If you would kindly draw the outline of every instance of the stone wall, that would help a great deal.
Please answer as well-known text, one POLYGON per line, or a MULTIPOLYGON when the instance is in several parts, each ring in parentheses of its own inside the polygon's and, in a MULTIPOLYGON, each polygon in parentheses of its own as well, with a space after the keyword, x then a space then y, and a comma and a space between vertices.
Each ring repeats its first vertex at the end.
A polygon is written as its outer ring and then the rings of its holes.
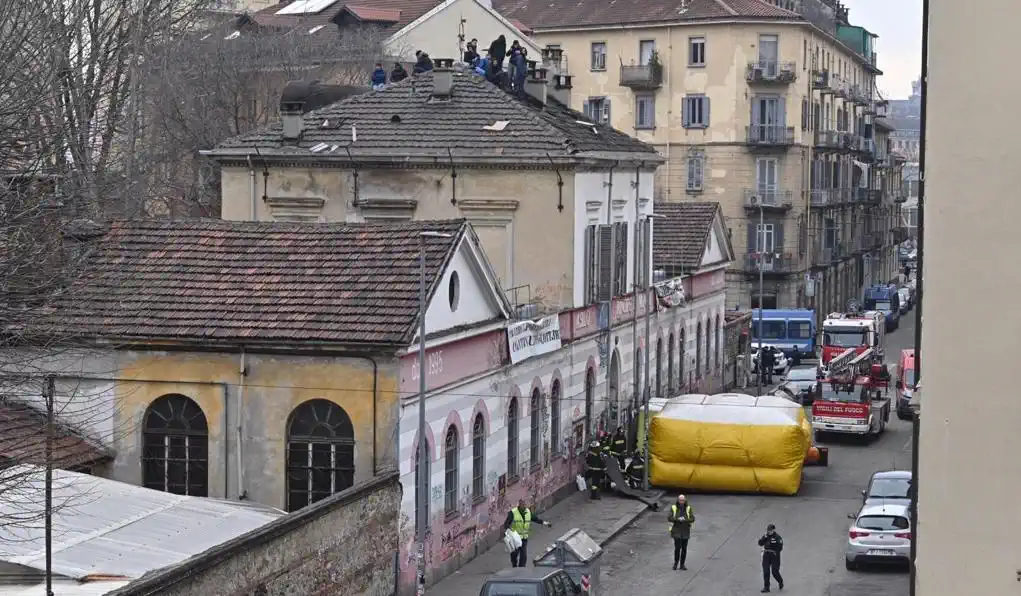
POLYGON ((177 566, 154 572, 110 594, 116 596, 160 595, 167 596, 251 595, 256 596, 332 595, 343 596, 390 596, 394 593, 396 554, 398 550, 398 518, 402 496, 398 473, 392 473, 353 487, 198 555, 177 566))

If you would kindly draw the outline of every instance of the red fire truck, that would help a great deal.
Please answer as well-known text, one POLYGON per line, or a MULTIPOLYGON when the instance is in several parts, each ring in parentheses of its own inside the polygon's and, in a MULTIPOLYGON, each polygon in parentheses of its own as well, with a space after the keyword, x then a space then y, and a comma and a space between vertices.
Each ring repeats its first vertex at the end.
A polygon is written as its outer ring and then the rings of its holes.
POLYGON ((849 348, 829 362, 829 366, 820 373, 821 395, 816 398, 812 406, 812 426, 817 436, 827 433, 836 433, 866 436, 877 436, 883 432, 888 424, 891 411, 891 402, 887 394, 891 379, 887 367, 882 363, 882 351, 869 348, 859 354, 854 348, 849 348))
POLYGON ((826 365, 835 357, 852 348, 859 354, 869 349, 878 350, 882 348, 884 335, 885 321, 884 314, 875 310, 862 313, 831 313, 823 323, 822 357, 821 364, 826 365))

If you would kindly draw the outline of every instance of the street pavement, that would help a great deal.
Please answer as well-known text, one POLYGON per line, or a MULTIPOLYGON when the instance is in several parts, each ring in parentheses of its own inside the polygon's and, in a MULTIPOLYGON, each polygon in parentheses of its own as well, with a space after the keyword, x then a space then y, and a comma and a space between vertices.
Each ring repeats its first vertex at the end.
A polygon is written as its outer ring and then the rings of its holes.
MULTIPOLYGON (((602 593, 608 596, 632 594, 724 596, 754 594, 762 587, 758 540, 768 523, 775 523, 785 542, 781 565, 786 587, 782 593, 797 596, 908 596, 909 586, 907 569, 875 569, 853 572, 845 570, 843 556, 850 514, 856 513, 861 503, 861 492, 874 470, 911 469, 911 426, 892 415, 889 427, 880 438, 871 442, 840 440, 822 443, 830 448, 829 466, 806 468, 800 493, 792 497, 698 494, 688 495, 697 517, 688 551, 687 571, 672 571, 672 544, 667 531, 665 507, 659 512, 649 512, 605 547, 602 566, 602 593)), ((914 310, 902 319, 900 329, 887 335, 885 350, 888 363, 896 364, 901 350, 913 346, 915 321, 914 310)), ((676 497, 665 495, 664 504, 676 497)))

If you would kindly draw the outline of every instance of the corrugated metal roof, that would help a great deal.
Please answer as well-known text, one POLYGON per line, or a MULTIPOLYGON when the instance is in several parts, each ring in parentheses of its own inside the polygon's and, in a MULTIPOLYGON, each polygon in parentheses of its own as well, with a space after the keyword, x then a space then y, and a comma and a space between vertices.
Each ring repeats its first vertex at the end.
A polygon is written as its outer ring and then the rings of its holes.
MULTIPOLYGON (((65 581, 53 581, 52 588, 54 596, 101 596, 129 584, 127 581, 92 581, 82 583, 64 580, 65 581)), ((38 583, 30 585, 24 584, 9 586, 0 586, 0 596, 43 596, 45 592, 45 583, 38 583)))
MULTIPOLYGON (((55 574, 79 580, 91 576, 137 578, 149 571, 174 565, 192 556, 266 524, 283 515, 282 511, 253 504, 175 495, 84 474, 55 470, 53 492, 53 569, 55 574)), ((40 570, 45 570, 44 531, 42 521, 44 502, 44 468, 36 466, 21 465, 0 471, 0 481, 4 497, 0 504, 0 519, 10 520, 23 519, 29 522, 0 524, 0 560, 40 570)))

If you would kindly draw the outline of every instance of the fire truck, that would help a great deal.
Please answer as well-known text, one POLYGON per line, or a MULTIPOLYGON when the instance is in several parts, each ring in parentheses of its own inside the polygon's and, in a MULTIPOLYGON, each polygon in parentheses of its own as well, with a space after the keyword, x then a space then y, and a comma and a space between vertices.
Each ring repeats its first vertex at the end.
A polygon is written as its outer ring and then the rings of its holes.
POLYGON ((829 362, 829 366, 820 372, 821 395, 812 404, 812 426, 817 435, 825 433, 836 433, 866 436, 878 436, 886 429, 891 411, 891 401, 887 396, 891 375, 882 360, 882 350, 869 348, 858 354, 854 348, 849 348, 829 362))
POLYGON ((854 349, 859 355, 868 349, 878 350, 882 348, 885 330, 885 316, 879 311, 869 311, 862 313, 831 313, 823 323, 823 335, 821 364, 826 365, 835 357, 850 349, 854 349))

